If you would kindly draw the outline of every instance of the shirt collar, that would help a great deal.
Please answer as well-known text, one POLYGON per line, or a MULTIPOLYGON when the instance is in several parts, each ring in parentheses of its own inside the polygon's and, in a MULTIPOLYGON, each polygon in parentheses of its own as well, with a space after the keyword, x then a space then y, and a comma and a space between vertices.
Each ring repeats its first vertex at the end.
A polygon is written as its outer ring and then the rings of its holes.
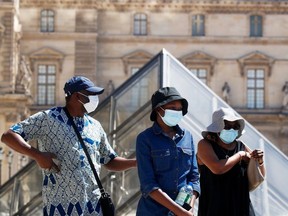
MULTIPOLYGON (((164 135, 164 132, 157 122, 155 121, 152 127, 153 128, 153 132, 157 135, 161 134, 162 132, 164 135)), ((176 133, 181 136, 183 136, 184 132, 180 127, 181 126, 177 125, 173 127, 176 128, 176 133)))

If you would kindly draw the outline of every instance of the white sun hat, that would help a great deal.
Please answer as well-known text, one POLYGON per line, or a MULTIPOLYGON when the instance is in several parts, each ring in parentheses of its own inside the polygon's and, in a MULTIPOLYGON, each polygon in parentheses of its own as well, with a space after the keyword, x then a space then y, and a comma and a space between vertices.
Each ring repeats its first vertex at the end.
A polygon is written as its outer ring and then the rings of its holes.
POLYGON ((213 112, 213 116, 212 114, 212 122, 208 127, 207 125, 206 130, 202 131, 202 136, 205 138, 208 134, 210 132, 214 133, 218 133, 222 131, 224 129, 225 123, 224 125, 224 120, 230 121, 232 122, 237 120, 240 126, 239 131, 237 138, 239 138, 244 132, 245 122, 243 118, 242 117, 238 117, 234 111, 230 108, 223 108, 223 107, 213 112))

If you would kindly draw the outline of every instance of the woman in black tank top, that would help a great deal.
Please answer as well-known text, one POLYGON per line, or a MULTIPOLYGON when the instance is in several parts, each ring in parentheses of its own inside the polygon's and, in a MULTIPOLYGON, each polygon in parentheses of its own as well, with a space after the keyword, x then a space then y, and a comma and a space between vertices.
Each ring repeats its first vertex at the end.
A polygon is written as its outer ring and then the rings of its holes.
POLYGON ((263 160, 263 151, 259 149, 252 151, 241 142, 236 140, 242 135, 245 124, 244 119, 236 116, 232 109, 226 108, 221 108, 213 113, 212 122, 207 128, 207 130, 202 132, 203 139, 199 141, 197 157, 200 175, 200 180, 201 194, 199 198, 198 216, 253 216, 255 215, 249 195, 247 172, 247 165, 251 157, 252 158, 256 158, 261 166, 260 167, 262 174, 265 175, 265 170, 263 160))

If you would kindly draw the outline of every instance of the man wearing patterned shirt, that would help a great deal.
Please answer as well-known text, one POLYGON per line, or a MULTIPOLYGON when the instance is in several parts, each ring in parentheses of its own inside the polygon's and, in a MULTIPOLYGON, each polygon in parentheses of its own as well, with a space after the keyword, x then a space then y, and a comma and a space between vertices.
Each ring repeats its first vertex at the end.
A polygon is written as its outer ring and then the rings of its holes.
MULTIPOLYGON (((91 215, 95 216, 102 215, 101 207, 99 202, 100 192, 88 161, 82 147, 72 126, 68 119, 63 107, 54 107, 48 110, 34 114, 23 121, 14 125, 6 132, 1 136, 1 141, 5 143, 11 148, 34 159, 42 169, 43 179, 42 195, 44 204, 43 209, 43 215, 49 215, 62 216, 66 215, 81 216, 91 215), (38 140, 38 148, 35 148, 27 143, 30 140, 38 140)), ((99 102, 98 95, 103 93, 104 89, 96 86, 88 78, 81 76, 75 76, 66 82, 64 89, 66 97, 66 107, 79 131, 81 135, 98 174, 102 163, 108 170, 117 171, 121 171, 136 167, 136 159, 126 159, 118 156, 109 144, 106 134, 99 122, 86 114, 95 110, 99 102)))

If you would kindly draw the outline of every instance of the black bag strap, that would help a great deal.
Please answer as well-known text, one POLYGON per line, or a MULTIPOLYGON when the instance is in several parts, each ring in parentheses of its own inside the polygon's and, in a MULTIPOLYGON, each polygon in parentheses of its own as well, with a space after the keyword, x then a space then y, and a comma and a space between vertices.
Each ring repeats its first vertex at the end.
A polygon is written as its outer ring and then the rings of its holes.
POLYGON ((85 144, 73 120, 73 119, 68 110, 65 106, 64 108, 63 108, 68 118, 71 123, 78 138, 81 144, 87 158, 93 172, 94 176, 96 180, 102 196, 105 196, 105 191, 100 180, 96 170, 94 166, 91 158, 89 154, 85 144))

